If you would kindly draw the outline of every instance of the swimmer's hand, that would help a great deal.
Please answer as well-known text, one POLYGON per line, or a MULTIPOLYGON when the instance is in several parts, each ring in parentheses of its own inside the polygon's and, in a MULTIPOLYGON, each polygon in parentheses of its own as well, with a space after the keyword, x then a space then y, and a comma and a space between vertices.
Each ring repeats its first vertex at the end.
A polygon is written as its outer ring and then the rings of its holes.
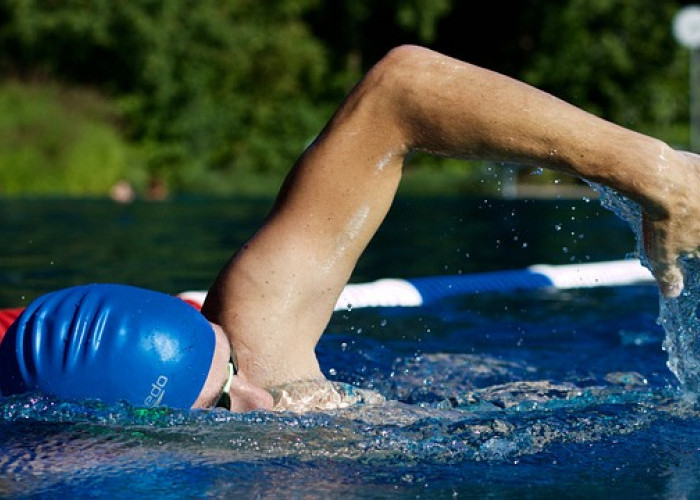
POLYGON ((684 280, 679 261, 681 257, 688 257, 700 258, 700 155, 679 151, 681 163, 678 167, 668 171, 665 185, 658 187, 664 191, 659 195, 665 209, 661 214, 652 215, 651 212, 645 211, 643 217, 643 226, 644 248, 651 266, 651 270, 659 285, 662 294, 668 298, 678 297, 684 288, 684 280))
POLYGON ((387 400, 380 394, 371 390, 358 388, 348 384, 321 379, 316 380, 298 381, 274 387, 269 390, 275 400, 273 411, 289 411, 299 413, 314 411, 330 411, 362 404, 370 405, 383 404, 387 400))

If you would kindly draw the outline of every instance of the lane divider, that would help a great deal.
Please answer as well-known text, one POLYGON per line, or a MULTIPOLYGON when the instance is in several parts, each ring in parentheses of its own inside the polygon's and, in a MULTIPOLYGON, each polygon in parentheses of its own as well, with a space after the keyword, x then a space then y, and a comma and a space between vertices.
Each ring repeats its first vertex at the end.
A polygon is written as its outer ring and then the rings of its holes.
MULTIPOLYGON (((368 283, 346 285, 335 306, 335 311, 371 307, 418 307, 432 304, 449 297, 463 295, 493 292, 506 292, 547 288, 561 289, 584 288, 654 283, 652 275, 638 260, 620 260, 604 262, 560 265, 535 265, 519 270, 498 271, 460 275, 437 276, 406 279, 382 279, 368 283)), ((187 291, 177 296, 196 304, 202 304, 206 296, 205 291, 187 291)))

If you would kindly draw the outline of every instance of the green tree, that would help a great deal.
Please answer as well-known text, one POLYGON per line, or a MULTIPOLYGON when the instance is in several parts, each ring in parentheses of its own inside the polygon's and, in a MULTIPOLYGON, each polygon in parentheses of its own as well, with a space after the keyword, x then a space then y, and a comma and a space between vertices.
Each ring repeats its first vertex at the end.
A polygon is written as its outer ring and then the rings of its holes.
POLYGON ((19 85, 15 83, 0 84, 0 195, 40 195, 60 193, 75 195, 104 195, 121 179, 129 178, 135 183, 141 180, 131 161, 131 149, 114 127, 115 114, 112 103, 97 94, 81 89, 69 89, 53 85, 19 85))
POLYGON ((151 175, 164 177, 178 188, 207 183, 209 189, 231 179, 232 172, 266 172, 281 176, 329 113, 322 103, 312 102, 327 75, 326 55, 320 42, 310 35, 301 17, 314 0, 277 0, 262 2, 255 0, 188 0, 112 2, 108 0, 83 1, 5 0, 0 11, 0 41, 4 48, 0 68, 3 74, 25 79, 49 78, 75 84, 95 86, 118 100, 126 135, 140 145, 141 157, 151 175))
POLYGON ((525 80, 573 103, 620 124, 660 136, 669 141, 685 143, 688 100, 687 79, 687 55, 673 39, 671 31, 672 18, 679 8, 675 1, 637 0, 566 0, 553 3, 543 10, 543 28, 539 39, 540 49, 534 53, 522 73, 525 80))
POLYGON ((306 18, 314 34, 322 40, 332 54, 333 68, 352 80, 382 57, 388 50, 397 45, 407 43, 429 44, 437 38, 439 21, 450 14, 453 0, 386 0, 379 2, 371 0, 324 0, 318 2, 316 6, 308 11, 306 18))
MULTIPOLYGON (((92 95, 92 89, 109 98, 109 119, 103 122, 130 141, 128 159, 122 153, 120 163, 137 165, 146 176, 163 179, 176 189, 232 190, 246 179, 272 178, 275 186, 354 81, 390 48, 401 43, 421 43, 455 56, 525 80, 611 120, 683 145, 687 140, 687 53, 673 41, 669 26, 681 0, 504 0, 500 2, 456 2, 449 0, 171 0, 166 2, 155 0, 0 0, 0 80, 30 82, 35 86, 89 89, 71 95, 92 95)), ((440 161, 449 176, 466 169, 440 161)), ((14 101, 36 94, 11 91, 14 101)), ((63 92, 49 91, 46 98, 60 100, 63 92)), ((133 168, 115 167, 114 172, 137 172, 133 168)), ((87 114, 87 121, 100 120, 100 115, 87 114)), ((471 183, 471 172, 459 182, 471 183)), ((59 102, 54 110, 68 109, 59 102)))

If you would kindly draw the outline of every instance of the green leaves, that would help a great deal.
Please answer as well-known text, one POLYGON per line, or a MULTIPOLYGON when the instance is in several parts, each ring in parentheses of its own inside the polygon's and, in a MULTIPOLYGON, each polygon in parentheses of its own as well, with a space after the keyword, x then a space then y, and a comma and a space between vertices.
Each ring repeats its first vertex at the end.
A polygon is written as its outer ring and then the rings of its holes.
POLYGON ((140 181, 138 172, 133 171, 133 150, 119 135, 113 125, 115 114, 109 103, 94 93, 83 89, 64 89, 57 86, 31 86, 6 83, 0 86, 0 194, 21 194, 42 195, 60 193, 75 195, 105 195, 118 180, 128 178, 135 182, 140 181))
POLYGON ((682 140, 671 126, 673 122, 682 122, 687 112, 687 56, 673 39, 671 32, 671 19, 679 7, 673 2, 659 2, 655 0, 568 0, 543 11, 544 19, 541 40, 542 49, 534 54, 522 75, 528 82, 541 87, 571 102, 623 125, 653 133, 671 142, 682 140))
POLYGON ((310 101, 306 97, 320 87, 326 77, 325 53, 321 43, 310 35, 300 16, 314 2, 295 0, 264 2, 245 0, 172 0, 165 2, 134 0, 127 2, 90 2, 75 0, 56 2, 9 0, 5 6, 9 20, 0 30, 0 39, 11 40, 16 48, 1 64, 23 78, 35 78, 38 73, 77 84, 97 87, 121 105, 127 138, 142 146, 140 158, 147 171, 164 179, 177 188, 196 188, 196 180, 187 174, 188 185, 184 186, 184 171, 198 164, 202 173, 209 169, 236 171, 245 168, 275 172, 281 177, 313 133, 320 128, 325 118, 323 106, 307 108, 302 120, 283 111, 291 102, 310 101))
MULTIPOLYGON (((343 96, 366 69, 392 47, 402 43, 420 43, 518 77, 600 115, 681 146, 687 146, 688 56, 672 39, 670 22, 679 5, 675 0, 509 0, 495 4, 436 0, 1 0, 0 5, 0 81, 32 83, 18 99, 33 99, 40 86, 48 87, 40 101, 55 114, 52 120, 70 129, 83 120, 109 130, 112 138, 128 150, 116 171, 138 184, 149 178, 164 182, 173 190, 237 191, 244 179, 262 179, 272 192, 304 147, 312 140, 343 96), (60 99, 66 89, 74 89, 77 101, 99 92, 110 116, 88 114, 78 105, 74 114, 60 99)), ((12 156, 14 144, 6 140, 0 152, 0 193, 8 191, 3 185, 9 163, 1 158, 12 156)), ((22 168, 41 172, 50 157, 25 153, 22 168)), ((41 121, 32 121, 35 132, 6 132, 6 137, 37 137, 50 142, 41 121)), ((64 182, 77 185, 88 184, 82 174, 64 182)), ((6 118, 19 128, 24 114, 6 118)), ((75 134, 63 139, 67 145, 81 138, 75 134)), ((474 184, 479 186, 479 175, 474 168, 474 184)), ((36 151, 53 150, 38 143, 36 151)))

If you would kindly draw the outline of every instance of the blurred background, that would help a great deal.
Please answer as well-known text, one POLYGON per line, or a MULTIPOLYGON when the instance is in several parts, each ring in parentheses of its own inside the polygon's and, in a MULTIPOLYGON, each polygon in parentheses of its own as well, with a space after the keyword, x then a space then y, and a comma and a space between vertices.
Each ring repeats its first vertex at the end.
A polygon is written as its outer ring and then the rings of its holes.
MULTIPOLYGON (((688 2, 672 0, 270 0, 88 0, 0 0, 0 196, 111 196, 127 201, 134 197, 157 199, 184 193, 259 195, 274 193, 290 166, 317 133, 354 82, 392 46, 414 42, 526 81, 598 115, 683 148, 689 148, 689 54, 674 39, 671 27, 674 14, 688 2)), ((453 160, 416 157, 408 170, 403 189, 410 191, 503 194, 503 184, 517 181, 529 185, 573 184, 534 169, 517 169, 476 163, 469 168, 453 160)))

